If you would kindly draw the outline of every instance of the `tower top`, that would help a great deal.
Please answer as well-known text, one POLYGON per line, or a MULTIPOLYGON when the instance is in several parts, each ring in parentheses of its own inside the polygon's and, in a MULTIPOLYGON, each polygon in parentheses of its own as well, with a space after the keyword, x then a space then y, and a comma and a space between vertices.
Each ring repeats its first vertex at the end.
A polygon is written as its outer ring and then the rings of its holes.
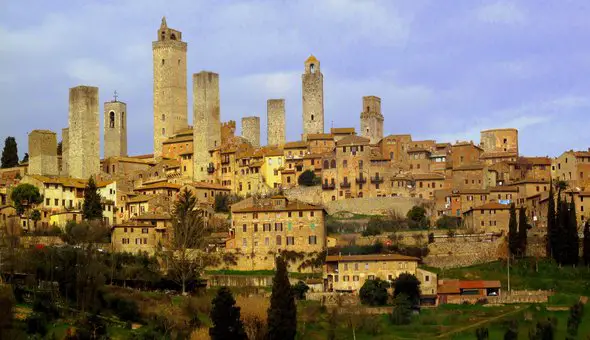
POLYGON ((320 63, 318 59, 312 54, 305 60, 305 73, 319 73, 320 69, 320 63))
POLYGON ((318 60, 313 54, 309 54, 311 55, 306 59, 306 63, 317 62, 318 62, 318 60))
POLYGON ((166 18, 164 15, 162 18, 161 24, 161 28, 167 28, 167 25, 166 18))

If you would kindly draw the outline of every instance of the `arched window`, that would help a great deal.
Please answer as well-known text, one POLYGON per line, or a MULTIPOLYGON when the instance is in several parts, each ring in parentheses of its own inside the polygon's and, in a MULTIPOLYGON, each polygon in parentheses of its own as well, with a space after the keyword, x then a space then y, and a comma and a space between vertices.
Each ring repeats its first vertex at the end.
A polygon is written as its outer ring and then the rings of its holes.
POLYGON ((110 128, 114 128, 115 126, 115 113, 112 111, 110 111, 109 116, 109 126, 110 128))
POLYGON ((336 168, 336 160, 331 160, 331 162, 330 167, 332 168, 336 168))
POLYGON ((165 120, 165 114, 162 114, 161 119, 162 122, 166 121, 165 120))
POLYGON ((161 32, 161 40, 165 40, 165 32, 161 32))
POLYGON ((125 127, 125 112, 122 112, 121 115, 121 120, 120 125, 123 130, 125 127))
POLYGON ((315 64, 311 63, 313 64, 310 64, 310 71, 311 73, 315 73, 315 64))
POLYGON ((329 167, 329 162, 328 160, 324 160, 323 165, 323 169, 328 169, 329 167))
POLYGON ((165 59, 162 59, 161 61, 161 65, 164 65, 165 63, 165 59))
POLYGON ((174 33, 173 32, 170 36, 171 41, 172 40, 176 40, 176 37, 174 33))
POLYGON ((165 128, 162 128, 162 135, 165 135, 165 128))

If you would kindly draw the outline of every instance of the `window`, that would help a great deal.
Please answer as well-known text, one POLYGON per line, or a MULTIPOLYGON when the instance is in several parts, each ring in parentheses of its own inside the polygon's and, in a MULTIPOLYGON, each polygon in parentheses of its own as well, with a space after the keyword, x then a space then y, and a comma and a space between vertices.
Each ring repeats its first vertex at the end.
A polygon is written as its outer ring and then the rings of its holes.
POLYGON ((311 211, 310 213, 310 217, 314 217, 314 211, 311 211))
POLYGON ((312 113, 311 117, 311 121, 314 121, 314 116, 312 113))
POLYGON ((276 237, 276 245, 280 246, 282 242, 281 237, 282 236, 278 235, 276 237))
POLYGON ((165 128, 162 128, 162 135, 165 135, 165 128))
POLYGON ((316 245, 317 243, 317 237, 314 235, 312 235, 308 237, 308 243, 311 245, 316 245))
POLYGON ((303 211, 299 211, 299 217, 303 217, 303 211))
POLYGON ((275 231, 283 231, 283 227, 282 223, 275 223, 275 231))
POLYGON ((343 278, 343 282, 345 282, 349 281, 349 276, 348 275, 344 275, 343 278))
POLYGON ((429 275, 426 275, 425 278, 425 282, 429 282, 430 280, 428 279, 430 279, 429 275))
POLYGON ((50 204, 50 199, 48 198, 46 198, 45 203, 48 207, 50 204))
POLYGON ((264 242, 265 246, 269 246, 269 239, 270 238, 266 237, 264 242))
POLYGON ((359 276, 358 275, 354 275, 353 277, 353 281, 359 281, 359 276))
POLYGON ((286 244, 289 245, 294 245, 294 238, 293 236, 289 236, 287 237, 286 238, 286 244))
POLYGON ((109 114, 109 126, 110 128, 114 128, 115 126, 115 113, 112 111, 110 111, 109 114))
POLYGON ((344 167, 342 168, 347 168, 347 160, 343 160, 342 166, 344 167))
POLYGON ((263 231, 271 231, 271 227, 270 223, 267 223, 263 224, 263 231))
POLYGON ((358 263, 354 263, 354 270, 357 271, 358 271, 359 268, 358 263))
POLYGON ((254 226, 254 232, 258 232, 258 224, 255 223, 254 226))
POLYGON ((244 223, 242 227, 243 231, 243 232, 247 232, 247 225, 245 224, 244 223))
POLYGON ((243 238, 243 244, 242 242, 243 247, 247 247, 247 239, 245 238, 243 238))
POLYGON ((59 199, 54 199, 54 205, 57 206, 59 205, 59 199))

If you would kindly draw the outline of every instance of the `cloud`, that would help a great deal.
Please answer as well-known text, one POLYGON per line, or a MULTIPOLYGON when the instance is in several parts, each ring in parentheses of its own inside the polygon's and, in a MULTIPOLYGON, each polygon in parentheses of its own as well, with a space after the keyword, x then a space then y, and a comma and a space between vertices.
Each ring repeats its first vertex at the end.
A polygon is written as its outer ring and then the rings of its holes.
POLYGON ((477 19, 483 22, 495 24, 497 23, 502 24, 521 24, 525 23, 527 18, 524 10, 519 7, 514 3, 505 1, 501 1, 491 4, 485 5, 477 9, 476 12, 477 19))

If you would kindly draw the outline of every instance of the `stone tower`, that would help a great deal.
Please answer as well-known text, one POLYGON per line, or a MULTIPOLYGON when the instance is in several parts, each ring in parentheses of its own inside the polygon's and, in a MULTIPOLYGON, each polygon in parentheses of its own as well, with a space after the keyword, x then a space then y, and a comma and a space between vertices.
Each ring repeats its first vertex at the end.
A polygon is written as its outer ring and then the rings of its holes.
POLYGON ((115 99, 112 101, 104 103, 104 158, 116 156, 127 156, 127 120, 126 122, 127 115, 126 104, 115 99))
POLYGON ((220 146, 221 142, 220 100, 219 91, 219 74, 206 71, 202 71, 193 75, 193 139, 194 181, 203 181, 207 180, 210 161, 210 155, 209 151, 220 146))
POLYGON ((162 143, 176 132, 188 127, 187 100, 187 66, 186 61, 187 43, 182 41, 182 32, 168 28, 164 17, 158 32, 157 41, 152 42, 154 77, 153 81, 154 109, 154 158, 162 155, 162 143))
POLYGON ((61 170, 60 175, 64 177, 68 177, 69 175, 68 159, 69 147, 69 128, 63 128, 62 131, 62 145, 61 170))
POLYGON ((100 146, 99 123, 99 95, 97 87, 83 86, 78 86, 69 89, 69 131, 68 135, 69 139, 68 154, 68 168, 69 176, 74 178, 85 179, 100 172, 100 146))
POLYGON ((305 69, 302 78, 303 125, 303 140, 306 140, 306 135, 311 134, 324 133, 324 116, 323 93, 323 76, 320 69, 320 62, 312 54, 305 62, 305 69))
POLYGON ((29 151, 29 158, 28 173, 32 175, 55 176, 59 176, 57 152, 57 140, 56 133, 46 130, 34 130, 28 134, 29 142, 28 143, 29 151))
POLYGON ((267 102, 267 145, 272 146, 277 146, 284 145, 286 141, 285 126, 285 99, 268 99, 267 102))
POLYGON ((230 120, 230 121, 222 123, 221 124, 221 145, 225 145, 227 143, 235 137, 236 123, 234 120, 230 120))
POLYGON ((383 126, 384 118, 381 112, 381 98, 374 96, 364 96, 362 102, 363 102, 363 106, 361 114, 361 136, 368 138, 372 144, 379 142, 383 137, 383 126))
POLYGON ((243 117, 242 119, 241 132, 241 136, 250 142, 252 146, 256 147, 260 147, 260 118, 256 116, 251 116, 249 117, 243 117))

